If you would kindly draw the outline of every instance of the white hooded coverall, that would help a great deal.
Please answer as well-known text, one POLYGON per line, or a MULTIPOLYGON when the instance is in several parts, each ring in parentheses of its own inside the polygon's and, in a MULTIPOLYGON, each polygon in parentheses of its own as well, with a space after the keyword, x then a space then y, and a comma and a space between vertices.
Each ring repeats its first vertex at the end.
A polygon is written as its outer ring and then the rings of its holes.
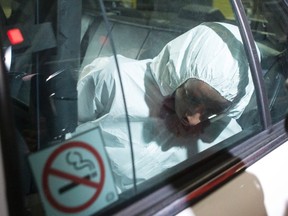
MULTIPOLYGON (((168 43, 156 58, 138 61, 117 55, 118 62, 130 121, 137 182, 148 179, 174 166, 192 156, 234 135, 242 130, 235 120, 242 114, 250 99, 254 89, 248 63, 238 28, 234 25, 221 23, 203 23, 180 36, 168 43), (215 89, 225 98, 233 103, 227 114, 228 118, 224 118, 210 125, 200 136, 178 137, 168 131, 159 115, 164 98, 173 94, 177 88, 189 78, 194 78, 204 81, 215 89)), ((132 172, 129 141, 122 95, 118 73, 114 56, 95 59, 91 64, 85 67, 80 76, 78 84, 78 117, 80 123, 94 120, 108 113, 108 117, 101 123, 105 141, 106 147, 119 188, 124 189, 131 187, 132 172)), ((173 173, 173 168, 169 170, 173 173)))

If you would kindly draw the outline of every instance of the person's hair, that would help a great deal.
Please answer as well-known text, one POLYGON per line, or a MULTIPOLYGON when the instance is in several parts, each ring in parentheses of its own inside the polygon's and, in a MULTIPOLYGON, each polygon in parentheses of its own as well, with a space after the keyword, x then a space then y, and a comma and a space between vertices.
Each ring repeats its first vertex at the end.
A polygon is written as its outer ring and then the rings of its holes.
POLYGON ((226 99, 216 90, 208 84, 203 81, 197 79, 191 78, 190 78, 183 84, 190 104, 192 105, 202 105, 208 113, 213 114, 217 114, 225 112, 231 106, 232 102, 226 99))

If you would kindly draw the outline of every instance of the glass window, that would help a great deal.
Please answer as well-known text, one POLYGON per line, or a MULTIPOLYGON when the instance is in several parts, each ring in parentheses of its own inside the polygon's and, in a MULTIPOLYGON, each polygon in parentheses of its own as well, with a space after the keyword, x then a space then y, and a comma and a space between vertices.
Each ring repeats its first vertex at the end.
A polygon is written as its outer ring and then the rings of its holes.
POLYGON ((287 91, 285 87, 285 81, 287 78, 287 30, 286 26, 288 21, 287 16, 287 1, 271 0, 260 1, 242 0, 249 20, 253 35, 261 52, 261 64, 269 101, 269 110, 270 110, 273 122, 277 122, 282 119, 283 119, 287 112, 287 91))
MULTIPOLYGON (((15 30, 24 38, 13 45, 10 37, 5 38, 4 48, 7 54, 12 47, 12 58, 11 65, 6 59, 12 98, 14 103, 17 128, 27 149, 25 155, 32 171, 31 175, 25 174, 25 191, 29 208, 35 209, 35 197, 41 199, 42 206, 46 214, 68 213, 91 214, 97 212, 128 199, 187 167, 204 160, 223 149, 236 145, 261 129, 251 73, 249 64, 234 13, 229 0, 209 1, 164 0, 146 1, 137 0, 93 1, 70 0, 68 6, 63 0, 34 2, 35 1, 18 1, 10 15, 6 16, 5 25, 8 32, 14 35, 10 30, 15 30), (246 118, 252 114, 253 118, 246 118)), ((282 64, 274 65, 277 57, 284 56, 286 38, 280 26, 275 27, 275 32, 268 28, 267 21, 260 14, 251 24, 261 62, 266 70, 265 79, 273 91, 271 99, 272 112, 275 120, 278 110, 273 104, 285 103, 279 95, 282 90, 275 87, 274 82, 278 82, 278 77, 274 76, 282 64), (262 50, 267 50, 267 58, 273 57, 275 61, 268 65, 262 50)), ((250 15, 254 15, 254 5, 244 2, 250 15)))

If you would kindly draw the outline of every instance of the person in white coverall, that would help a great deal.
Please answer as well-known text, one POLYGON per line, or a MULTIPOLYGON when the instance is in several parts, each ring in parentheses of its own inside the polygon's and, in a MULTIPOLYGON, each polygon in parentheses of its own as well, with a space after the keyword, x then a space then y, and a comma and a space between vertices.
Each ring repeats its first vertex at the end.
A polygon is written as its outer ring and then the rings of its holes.
MULTIPOLYGON (((230 24, 210 22, 202 24, 181 35, 167 44, 162 50, 159 55, 152 59, 142 60, 136 60, 117 55, 131 127, 133 148, 135 156, 137 182, 147 179, 177 164, 193 155, 210 147, 228 138, 242 130, 236 121, 241 115, 249 102, 254 89, 248 63, 240 35, 238 27, 230 24), (207 120, 214 116, 219 116, 225 114, 223 118, 211 124, 207 120)), ((108 113, 108 117, 103 122, 102 126, 108 154, 112 162, 113 170, 119 178, 120 188, 127 188, 132 177, 130 153, 127 129, 124 121, 125 113, 119 79, 114 57, 97 58, 83 69, 78 82, 78 118, 80 123, 94 120, 108 113)))

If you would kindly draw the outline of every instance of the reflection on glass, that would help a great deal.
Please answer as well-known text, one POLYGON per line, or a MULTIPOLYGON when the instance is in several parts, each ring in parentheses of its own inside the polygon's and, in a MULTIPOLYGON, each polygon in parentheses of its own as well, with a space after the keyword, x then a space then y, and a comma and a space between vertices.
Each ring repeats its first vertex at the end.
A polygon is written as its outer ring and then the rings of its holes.
MULTIPOLYGON (((136 171, 137 183, 150 178, 202 151, 240 132, 243 128, 235 121, 240 117, 250 100, 254 90, 247 60, 237 25, 223 23, 207 22, 195 27, 166 44, 160 53, 154 58, 143 60, 137 60, 118 55, 117 58, 121 75, 131 128, 136 171)), ((122 130, 126 129, 125 114, 121 93, 121 89, 114 56, 97 58, 82 70, 78 84, 78 120, 82 123, 95 120, 108 112, 108 117, 103 120, 102 125, 108 153, 112 163, 112 168, 117 175, 118 186, 122 191, 132 186, 132 178, 131 159, 129 155, 128 134, 122 130)))
POLYGON ((287 4, 285 1, 267 0, 261 1, 243 0, 244 5, 249 19, 253 35, 261 51, 262 65, 264 79, 269 101, 269 108, 273 122, 278 122, 286 115, 287 109, 288 93, 284 86, 284 83, 287 78, 287 29, 288 17, 287 4))
MULTIPOLYGON (((15 107, 15 116, 17 128, 28 146, 27 152, 41 152, 42 148, 59 145, 69 139, 83 133, 90 134, 92 128, 100 125, 102 132, 109 161, 114 179, 119 194, 134 187, 135 182, 140 189, 146 182, 156 176, 158 181, 162 181, 164 174, 174 174, 176 165, 194 164, 221 149, 236 143, 229 138, 237 134, 241 139, 248 130, 255 132, 255 126, 259 126, 258 113, 248 61, 230 2, 226 0, 217 1, 203 0, 186 1, 164 0, 147 1, 141 0, 103 1, 107 13, 101 12, 98 1, 75 1, 69 7, 64 4, 53 7, 44 1, 37 8, 32 1, 26 1, 14 11, 7 23, 12 26, 24 23, 33 28, 33 42, 17 47, 13 47, 11 69, 9 73, 11 92, 15 107), (63 16, 71 9, 73 16, 63 16), (103 13, 109 21, 108 27, 103 18, 103 13), (116 53, 111 48, 115 45, 116 53), (65 8, 56 10, 60 6, 65 8), (41 39, 45 37, 45 44, 41 39)), ((257 52, 261 54, 261 63, 267 68, 279 69, 280 65, 268 65, 267 58, 283 56, 283 41, 279 44, 275 41, 274 32, 263 28, 269 21, 257 23, 264 19, 259 15, 255 19, 256 7, 250 2, 244 2, 251 20, 257 46, 257 52), (274 46, 268 46, 267 41, 274 46)), ((268 69, 267 81, 272 88, 279 79, 268 69)), ((28 194, 36 194, 36 189, 28 186, 28 194)), ((272 103, 275 115, 279 112, 272 103)), ((283 101, 277 95, 276 100, 270 101, 283 101)), ((280 25, 275 34, 280 32, 280 25)))

